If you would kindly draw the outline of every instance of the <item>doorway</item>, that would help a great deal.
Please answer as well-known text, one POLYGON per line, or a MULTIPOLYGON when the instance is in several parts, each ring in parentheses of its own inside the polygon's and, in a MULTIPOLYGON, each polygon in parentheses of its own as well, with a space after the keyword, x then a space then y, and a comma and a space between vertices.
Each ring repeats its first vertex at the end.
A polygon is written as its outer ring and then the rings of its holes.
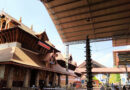
POLYGON ((31 69, 31 73, 30 82, 30 87, 33 87, 31 86, 35 85, 36 76, 37 74, 37 70, 33 69, 32 71, 31 69))

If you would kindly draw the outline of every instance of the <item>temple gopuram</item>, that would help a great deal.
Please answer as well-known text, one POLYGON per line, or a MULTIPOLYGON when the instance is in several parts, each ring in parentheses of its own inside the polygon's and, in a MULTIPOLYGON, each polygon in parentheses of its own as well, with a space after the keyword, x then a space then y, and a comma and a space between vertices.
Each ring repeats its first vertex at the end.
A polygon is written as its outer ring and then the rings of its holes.
MULTIPOLYGON (((67 73, 66 68, 66 61, 62 59, 64 58, 59 58, 61 53, 60 52, 60 51, 56 49, 54 45, 50 42, 47 36, 46 32, 39 33, 35 33, 33 30, 33 28, 29 28, 23 24, 21 18, 19 21, 15 19, 6 13, 5 12, 1 12, 0 15, 0 88, 12 88, 16 88, 12 90, 18 90, 18 88, 16 87, 25 88, 23 90, 26 88, 34 87, 42 87, 40 88, 47 87, 52 87, 61 86, 61 80, 63 76, 67 75, 69 76, 76 77, 74 71, 76 67, 76 64, 71 63, 71 60, 69 63, 69 70, 67 73)), ((30 90, 32 89, 27 89, 30 90)))

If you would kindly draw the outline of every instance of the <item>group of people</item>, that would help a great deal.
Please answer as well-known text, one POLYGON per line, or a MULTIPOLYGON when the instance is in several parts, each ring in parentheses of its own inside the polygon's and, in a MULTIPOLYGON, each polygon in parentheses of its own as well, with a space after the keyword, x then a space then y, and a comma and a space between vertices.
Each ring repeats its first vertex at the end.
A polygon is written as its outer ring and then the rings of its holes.
MULTIPOLYGON (((108 89, 106 90, 130 90, 130 86, 126 87, 125 85, 122 87, 121 87, 117 85, 112 84, 110 88, 108 86, 108 89), (128 88, 129 89, 127 89, 127 88, 128 88)), ((105 88, 103 84, 100 89, 101 90, 105 90, 105 88)))

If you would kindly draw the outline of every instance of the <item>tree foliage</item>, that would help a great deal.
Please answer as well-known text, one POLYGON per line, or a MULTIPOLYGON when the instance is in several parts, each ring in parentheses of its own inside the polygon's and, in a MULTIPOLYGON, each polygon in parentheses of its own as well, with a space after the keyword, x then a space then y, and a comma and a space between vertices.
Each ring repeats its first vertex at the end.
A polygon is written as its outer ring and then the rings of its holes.
POLYGON ((110 74, 109 83, 116 83, 120 82, 120 78, 121 80, 120 75, 121 74, 110 74))

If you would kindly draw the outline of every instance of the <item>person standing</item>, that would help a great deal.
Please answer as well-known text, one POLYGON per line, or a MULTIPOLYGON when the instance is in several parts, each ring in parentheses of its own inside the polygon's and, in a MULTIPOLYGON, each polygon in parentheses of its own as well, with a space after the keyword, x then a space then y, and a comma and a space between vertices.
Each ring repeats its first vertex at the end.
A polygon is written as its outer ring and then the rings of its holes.
POLYGON ((111 86, 112 90, 115 90, 114 85, 112 82, 111 86))
POLYGON ((126 90, 125 84, 123 87, 123 90, 126 90))
POLYGON ((101 90, 105 90, 105 87, 102 85, 100 89, 101 90))

